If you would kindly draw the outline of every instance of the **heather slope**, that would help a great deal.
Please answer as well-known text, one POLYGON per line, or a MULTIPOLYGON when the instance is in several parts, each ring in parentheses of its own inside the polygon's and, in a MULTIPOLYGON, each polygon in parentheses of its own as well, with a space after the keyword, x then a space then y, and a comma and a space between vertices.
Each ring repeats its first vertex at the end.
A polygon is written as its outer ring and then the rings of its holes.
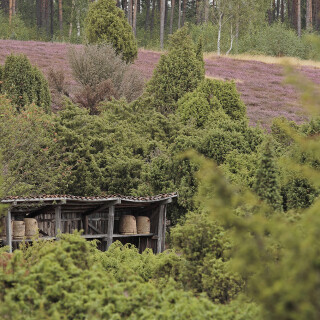
MULTIPOLYGON (((284 83, 283 67, 279 64, 265 63, 260 61, 235 59, 230 57, 223 57, 211 56, 205 60, 206 66, 206 76, 209 77, 229 80, 234 79, 243 99, 247 106, 248 114, 251 124, 255 124, 261 122, 264 126, 268 126, 272 118, 279 116, 284 116, 290 120, 300 122, 304 119, 295 89, 284 83)), ((71 70, 68 63, 67 53, 69 44, 27 41, 0 40, 0 63, 4 62, 6 56, 11 53, 23 53, 27 55, 31 61, 43 70, 47 74, 50 69, 61 70, 65 71, 66 81, 72 90, 76 90, 76 85, 72 78, 71 70)), ((150 78, 155 67, 162 53, 144 50, 139 50, 138 58, 135 63, 136 68, 138 68, 146 79, 150 78)), ((309 78, 318 83, 320 78, 320 69, 312 66, 301 66, 296 67, 309 78)))

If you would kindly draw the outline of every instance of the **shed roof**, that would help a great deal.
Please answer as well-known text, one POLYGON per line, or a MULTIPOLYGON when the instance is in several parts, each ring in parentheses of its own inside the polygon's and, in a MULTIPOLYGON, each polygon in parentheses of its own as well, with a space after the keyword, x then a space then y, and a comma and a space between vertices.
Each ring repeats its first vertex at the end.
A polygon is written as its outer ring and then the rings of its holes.
POLYGON ((154 206, 163 202, 170 203, 172 199, 178 197, 178 193, 167 193, 153 196, 143 197, 125 196, 117 194, 102 196, 84 196, 62 195, 51 195, 21 196, 9 196, 1 200, 1 203, 11 205, 11 211, 17 213, 26 213, 31 216, 40 213, 44 209, 57 205, 61 205, 63 212, 71 212, 69 213, 78 212, 84 214, 89 214, 95 212, 100 212, 105 209, 111 204, 119 208, 134 207, 147 207, 154 206))
POLYGON ((179 195, 175 192, 174 193, 158 194, 160 195, 142 197, 128 196, 117 194, 102 196, 85 196, 63 195, 51 195, 43 194, 45 195, 25 196, 8 196, 2 199, 0 203, 16 203, 27 202, 64 201, 89 202, 103 202, 116 200, 120 201, 139 202, 137 203, 144 202, 156 202, 174 198, 179 195))

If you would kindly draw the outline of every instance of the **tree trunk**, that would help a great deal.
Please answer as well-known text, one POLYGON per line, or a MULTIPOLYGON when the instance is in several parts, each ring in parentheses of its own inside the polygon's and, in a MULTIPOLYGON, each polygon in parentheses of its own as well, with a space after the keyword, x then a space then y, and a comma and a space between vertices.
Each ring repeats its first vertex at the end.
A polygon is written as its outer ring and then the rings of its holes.
POLYGON ((141 11, 141 1, 139 0, 137 2, 137 13, 139 13, 140 15, 141 11))
POLYGON ((230 40, 231 38, 230 42, 230 46, 227 52, 226 53, 227 56, 231 51, 233 47, 233 44, 234 38, 232 25, 231 23, 231 27, 230 36, 231 37, 230 40))
POLYGON ((50 33, 50 5, 49 1, 51 0, 46 0, 46 4, 45 9, 46 9, 45 13, 46 25, 46 30, 48 36, 50 33))
POLYGON ((316 0, 315 3, 314 18, 316 30, 319 30, 320 22, 320 11, 319 13, 320 7, 320 0, 316 0))
POLYGON ((146 32, 148 28, 150 21, 149 23, 150 17, 150 0, 146 0, 146 13, 145 26, 145 30, 146 32))
POLYGON ((164 32, 165 8, 165 0, 161 0, 160 7, 160 46, 162 50, 164 46, 164 32))
POLYGON ((201 8, 199 7, 201 7, 200 2, 199 0, 195 0, 196 10, 196 24, 199 25, 201 21, 201 16, 200 12, 201 8))
POLYGON ((210 3, 209 5, 209 0, 204 0, 204 22, 207 23, 209 19, 209 9, 210 3))
POLYGON ((9 0, 9 23, 11 26, 12 16, 12 4, 13 6, 12 0, 9 0))
POLYGON ((131 27, 132 27, 132 14, 133 4, 133 0, 129 0, 128 3, 128 21, 131 27))
POLYGON ((280 0, 277 0, 277 5, 276 9, 277 21, 279 19, 280 15, 280 0))
POLYGON ((41 0, 41 27, 44 28, 45 26, 45 1, 47 0, 41 0))
POLYGON ((183 26, 185 22, 186 12, 186 5, 187 1, 185 0, 183 0, 183 9, 182 22, 182 26, 183 26))
POLYGON ((136 37, 136 25, 137 9, 137 4, 138 0, 134 0, 134 4, 133 17, 133 24, 132 22, 133 32, 136 37))
POLYGON ((54 5, 53 1, 55 0, 50 0, 50 27, 51 39, 53 39, 54 33, 54 20, 53 22, 54 14, 54 5))
POLYGON ((297 28, 298 36, 301 37, 301 0, 297 0, 297 28))
POLYGON ((16 12, 16 0, 12 0, 12 16, 14 16, 16 12))
POLYGON ((165 0, 165 15, 164 22, 164 26, 167 26, 168 14, 168 0, 165 0))
POLYGON ((276 0, 273 0, 272 5, 272 22, 276 21, 275 20, 276 12, 276 0))
POLYGON ((75 7, 75 0, 72 0, 71 9, 70 19, 69 32, 69 39, 71 39, 73 26, 74 13, 75 7))
POLYGON ((221 12, 219 15, 219 26, 218 33, 217 48, 217 54, 220 55, 221 53, 221 45, 220 47, 221 39, 222 23, 222 19, 223 15, 221 12))
POLYGON ((81 12, 80 14, 80 9, 78 9, 77 14, 77 37, 80 38, 81 33, 80 20, 80 16, 81 12))
POLYGON ((37 25, 39 29, 41 26, 41 0, 36 0, 36 15, 37 25))
POLYGON ((284 0, 281 0, 281 21, 283 24, 284 20, 284 0))
POLYGON ((312 0, 306 0, 306 27, 307 31, 312 31, 313 24, 312 17, 312 0))
POLYGON ((183 0, 178 0, 178 30, 181 26, 181 1, 183 0))
POLYGON ((62 0, 58 0, 59 12, 59 24, 60 32, 60 36, 62 36, 63 32, 63 19, 62 4, 62 0))
POLYGON ((156 0, 152 0, 152 8, 151 17, 150 30, 151 35, 153 32, 154 25, 155 9, 156 0))
POLYGON ((170 34, 174 33, 173 32, 173 24, 174 12, 175 4, 175 0, 171 0, 171 8, 170 23, 170 34))

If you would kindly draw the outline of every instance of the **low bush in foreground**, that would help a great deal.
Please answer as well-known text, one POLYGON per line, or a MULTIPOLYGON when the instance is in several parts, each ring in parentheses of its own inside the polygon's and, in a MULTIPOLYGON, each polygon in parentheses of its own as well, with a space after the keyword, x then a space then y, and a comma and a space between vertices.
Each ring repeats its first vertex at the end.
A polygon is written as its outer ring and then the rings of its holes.
POLYGON ((88 242, 78 235, 62 235, 61 240, 56 242, 44 241, 36 241, 32 247, 24 247, 10 255, 4 252, 0 253, 0 318, 5 319, 142 319, 219 319, 223 320, 240 319, 257 319, 259 315, 259 310, 255 305, 236 301, 228 305, 216 305, 204 296, 194 296, 191 292, 178 289, 175 281, 170 277, 165 284, 159 285, 150 277, 156 265, 166 258, 166 254, 155 256, 149 252, 139 255, 136 249, 114 243, 107 253, 98 251, 93 243, 88 242), (149 270, 149 275, 143 274, 149 270))

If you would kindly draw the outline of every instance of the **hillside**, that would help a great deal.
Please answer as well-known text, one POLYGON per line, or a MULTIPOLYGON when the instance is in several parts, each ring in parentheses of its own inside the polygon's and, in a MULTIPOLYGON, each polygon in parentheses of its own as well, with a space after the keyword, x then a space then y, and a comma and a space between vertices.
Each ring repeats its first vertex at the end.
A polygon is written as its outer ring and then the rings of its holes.
MULTIPOLYGON (((277 116, 284 116, 289 119, 294 121, 301 122, 304 118, 301 112, 296 92, 292 87, 283 83, 284 78, 282 65, 277 64, 273 64, 256 61, 252 61, 222 57, 212 56, 204 60, 206 63, 206 77, 230 80, 234 79, 245 103, 246 103, 250 122, 253 125, 260 121, 264 126, 268 126, 271 119, 277 116)), ((0 40, 0 63, 4 62, 6 56, 11 53, 24 53, 30 58, 31 62, 37 65, 47 74, 51 67, 56 70, 64 70, 67 84, 76 91, 76 85, 73 80, 67 57, 68 44, 28 41, 0 40)), ((159 52, 140 50, 135 65, 146 79, 150 78, 160 56, 159 52)), ((303 66, 298 68, 312 80, 317 81, 320 77, 320 69, 312 66, 303 66)))

